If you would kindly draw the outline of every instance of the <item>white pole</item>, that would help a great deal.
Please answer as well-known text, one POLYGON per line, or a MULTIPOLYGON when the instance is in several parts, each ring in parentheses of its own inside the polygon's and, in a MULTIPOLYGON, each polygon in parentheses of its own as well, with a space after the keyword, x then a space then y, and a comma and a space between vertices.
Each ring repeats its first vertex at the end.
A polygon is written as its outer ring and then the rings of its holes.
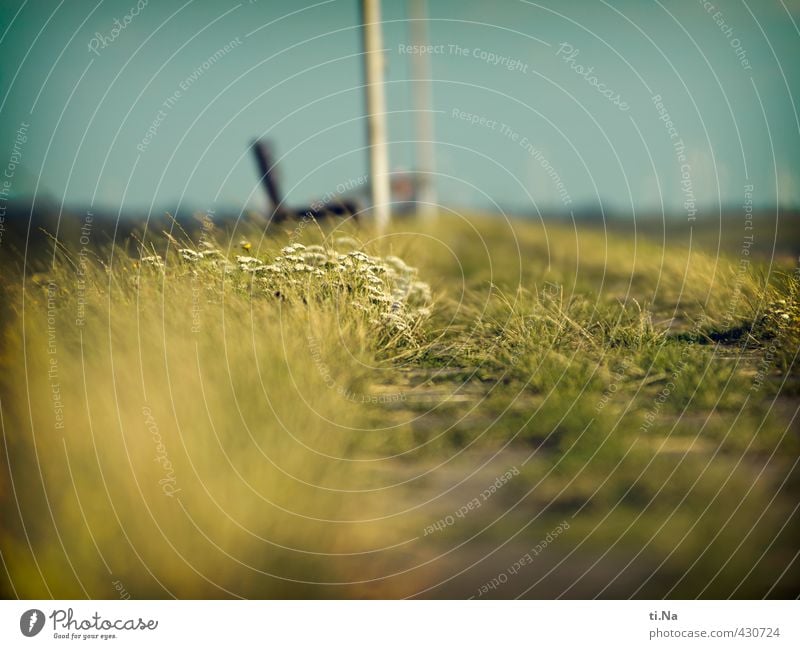
POLYGON ((380 0, 362 0, 362 14, 364 61, 366 89, 366 105, 368 132, 370 178, 373 209, 378 230, 383 231, 389 223, 391 197, 390 192, 384 83, 384 59, 380 12, 380 0))
MULTIPOLYGON (((416 183, 417 213, 429 219, 437 214, 437 196, 435 184, 435 153, 429 54, 422 54, 412 57, 412 92, 414 101, 416 133, 416 183)), ((412 44, 421 46, 418 51, 424 51, 424 46, 428 45, 426 0, 410 0, 410 27, 412 44)))

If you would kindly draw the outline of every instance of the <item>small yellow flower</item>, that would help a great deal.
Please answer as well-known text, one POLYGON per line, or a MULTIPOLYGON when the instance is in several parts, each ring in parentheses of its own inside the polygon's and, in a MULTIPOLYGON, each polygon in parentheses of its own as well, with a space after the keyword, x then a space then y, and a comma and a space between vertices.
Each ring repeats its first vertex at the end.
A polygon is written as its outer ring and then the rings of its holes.
POLYGON ((240 245, 243 250, 248 251, 252 248, 252 246, 248 241, 244 240, 242 240, 239 245, 240 245))

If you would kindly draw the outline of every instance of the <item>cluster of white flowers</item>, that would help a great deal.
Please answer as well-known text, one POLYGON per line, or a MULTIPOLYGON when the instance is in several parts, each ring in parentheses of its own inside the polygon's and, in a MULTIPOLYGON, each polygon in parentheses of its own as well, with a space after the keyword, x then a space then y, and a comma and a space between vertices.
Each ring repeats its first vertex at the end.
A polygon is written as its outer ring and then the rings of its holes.
POLYGON ((159 269, 163 269, 164 265, 161 257, 156 255, 148 255, 140 258, 140 262, 144 265, 151 266, 159 269))
MULTIPOLYGON (((304 296, 314 295, 322 299, 347 296, 348 304, 369 317, 370 324, 386 329, 392 335, 410 334, 418 322, 429 315, 431 293, 429 285, 417 279, 417 270, 395 256, 383 258, 371 256, 359 250, 340 252, 333 248, 295 243, 283 248, 280 254, 266 264, 251 257, 236 257, 241 269, 254 273, 257 279, 271 292, 285 296, 300 294, 304 296)), ((335 244, 340 249, 353 247, 356 241, 338 239, 335 244)))
POLYGON ((800 328, 800 307, 791 295, 789 300, 783 299, 774 300, 767 306, 762 314, 760 319, 757 323, 762 330, 762 334, 766 333, 768 337, 773 337, 786 333, 797 332, 800 328))
POLYGON ((199 261, 205 259, 220 259, 222 255, 221 251, 212 247, 210 247, 203 251, 199 251, 188 248, 182 248, 178 250, 178 252, 182 260, 189 262, 199 261))
MULTIPOLYGON (((221 258, 223 253, 219 250, 214 248, 208 248, 204 251, 199 251, 189 248, 179 248, 177 252, 182 260, 188 262, 194 262, 211 258, 221 258)), ((157 266, 164 266, 164 259, 157 255, 148 255, 140 257, 140 262, 157 266)))
MULTIPOLYGON (((232 265, 219 250, 212 248, 201 251, 188 248, 178 248, 179 259, 195 272, 201 267, 217 272, 222 271, 250 291, 262 292, 290 301, 331 301, 360 313, 370 325, 377 327, 381 333, 393 338, 411 340, 418 324, 430 314, 431 292, 429 285, 417 279, 417 270, 395 256, 379 257, 371 256, 358 249, 359 242, 343 237, 335 240, 333 246, 309 245, 294 243, 283 248, 277 257, 265 259, 249 255, 237 255, 232 265)), ((163 260, 158 257, 142 257, 140 261, 163 267, 163 260)))

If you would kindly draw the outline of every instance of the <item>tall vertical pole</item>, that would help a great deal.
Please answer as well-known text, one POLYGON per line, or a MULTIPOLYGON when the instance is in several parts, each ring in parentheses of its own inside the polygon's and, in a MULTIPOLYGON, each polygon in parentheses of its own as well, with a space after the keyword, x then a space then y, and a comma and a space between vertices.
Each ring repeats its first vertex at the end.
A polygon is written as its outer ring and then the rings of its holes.
POLYGON ((362 0, 362 20, 367 118, 371 191, 373 207, 377 228, 381 231, 387 227, 390 217, 390 187, 386 119, 386 107, 384 89, 384 58, 380 9, 380 0, 362 0))
MULTIPOLYGON (((437 212, 437 197, 435 183, 435 153, 429 54, 425 53, 412 57, 412 90, 415 113, 416 149, 415 153, 417 213, 427 218, 435 216, 437 212)), ((410 24, 411 40, 414 45, 422 46, 417 50, 423 52, 428 44, 426 0, 410 0, 410 24)))

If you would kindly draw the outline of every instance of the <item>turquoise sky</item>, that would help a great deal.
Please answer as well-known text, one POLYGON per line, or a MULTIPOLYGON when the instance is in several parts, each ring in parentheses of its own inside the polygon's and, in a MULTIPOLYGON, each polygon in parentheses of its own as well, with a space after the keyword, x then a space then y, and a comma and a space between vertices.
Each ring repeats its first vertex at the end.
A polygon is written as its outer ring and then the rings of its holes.
MULTIPOLYGON (((429 1, 429 42, 440 47, 430 57, 440 200, 445 204, 549 211, 600 206, 618 212, 665 210, 676 216, 691 216, 685 198, 692 196, 699 211, 743 203, 747 184, 757 205, 800 205, 800 1, 788 0, 689 0, 429 1), (660 95, 676 136, 662 122, 653 95, 660 95), (478 125, 453 115, 477 115, 478 125), (509 67, 493 63, 506 56, 509 67)), ((151 0, 135 15, 136 0, 103 1, 5 0, 0 5, 0 163, 15 162, 10 194, 35 194, 68 204, 162 210, 180 205, 199 209, 264 204, 247 146, 253 136, 266 135, 277 144, 282 182, 292 202, 307 202, 367 173, 357 1, 353 0, 303 1, 151 0), (126 25, 114 37, 115 19, 126 25), (28 124, 25 143, 17 132, 28 124)), ((402 50, 410 42, 407 3, 384 1, 391 164, 396 170, 413 168, 413 106, 408 79, 411 56, 402 50)))

